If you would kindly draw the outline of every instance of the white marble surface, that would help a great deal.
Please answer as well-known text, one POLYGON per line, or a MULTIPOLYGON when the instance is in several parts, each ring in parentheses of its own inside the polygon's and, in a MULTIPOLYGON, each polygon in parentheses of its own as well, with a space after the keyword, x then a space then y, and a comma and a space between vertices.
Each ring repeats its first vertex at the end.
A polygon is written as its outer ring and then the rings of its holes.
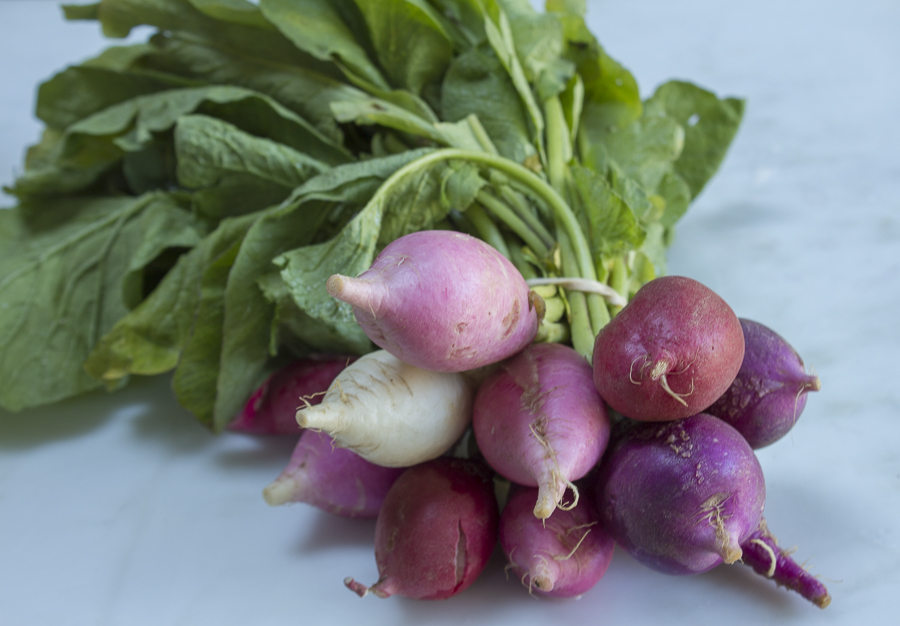
MULTIPOLYGON (((896 624, 895 596, 900 586, 900 424, 900 394, 896 380, 900 270, 900 3, 893 0, 720 2, 715 0, 588 2, 590 24, 609 51, 633 71, 646 94, 667 78, 680 77, 749 101, 745 121, 724 166, 686 216, 670 256, 670 272, 693 276, 717 290, 740 315, 766 323, 791 341, 824 382, 790 436, 759 453, 768 484, 767 518, 783 545, 797 545, 796 557, 828 584, 834 603, 823 612, 738 566, 724 566, 698 577, 669 577, 647 570, 619 551, 604 580, 578 601, 530 600, 516 581, 505 581, 499 559, 466 593, 444 602, 357 599, 340 584, 347 574, 371 583, 377 577, 371 546, 374 523, 346 521, 304 507, 268 508, 259 494, 289 458, 292 442, 211 436, 175 404, 165 379, 144 380, 115 395, 98 393, 49 407, 0 418, 0 622, 13 625, 218 626, 351 623, 380 624, 706 624, 896 624)), ((66 65, 88 57, 106 45, 92 23, 64 24, 55 1, 0 0, 0 183, 11 183, 26 145, 36 140, 40 127, 32 115, 35 85, 66 65)))

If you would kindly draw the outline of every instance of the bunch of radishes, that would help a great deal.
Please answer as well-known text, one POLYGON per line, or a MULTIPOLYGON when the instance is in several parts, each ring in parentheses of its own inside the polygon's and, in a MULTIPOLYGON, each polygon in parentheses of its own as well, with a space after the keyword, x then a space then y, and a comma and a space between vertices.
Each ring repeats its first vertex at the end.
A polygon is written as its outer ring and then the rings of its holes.
POLYGON ((819 389, 818 377, 806 373, 801 359, 785 341, 762 325, 738 318, 720 297, 693 279, 663 276, 646 284, 597 336, 591 364, 565 344, 534 342, 545 307, 512 264, 490 246, 468 235, 447 231, 422 231, 391 242, 360 277, 331 276, 326 285, 330 295, 353 306, 358 323, 380 349, 347 365, 340 357, 305 364, 300 375, 280 374, 256 394, 235 428, 258 431, 267 419, 294 413, 303 432, 288 468, 264 491, 268 503, 307 502, 336 514, 377 517, 375 552, 380 578, 369 588, 349 578, 344 583, 357 593, 432 599, 449 597, 468 587, 484 568, 498 541, 513 571, 530 592, 562 597, 579 596, 598 582, 609 565, 615 542, 647 566, 671 574, 693 574, 739 560, 824 608, 831 600, 825 588, 777 546, 763 519, 766 486, 754 449, 776 441, 790 429, 804 407, 807 391, 819 389))

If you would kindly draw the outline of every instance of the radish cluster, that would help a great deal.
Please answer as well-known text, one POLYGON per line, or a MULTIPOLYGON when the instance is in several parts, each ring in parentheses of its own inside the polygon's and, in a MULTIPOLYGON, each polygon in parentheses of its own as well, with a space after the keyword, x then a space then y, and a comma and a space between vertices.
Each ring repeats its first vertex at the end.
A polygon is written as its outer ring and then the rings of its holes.
POLYGON ((765 479, 754 449, 774 442, 792 427, 806 403, 806 392, 820 389, 819 378, 807 373, 798 355, 781 337, 758 323, 740 319, 718 295, 693 279, 674 276, 652 280, 597 334, 591 363, 565 344, 534 343, 545 306, 515 268, 491 247, 467 235, 445 231, 421 231, 390 243, 368 271, 356 278, 334 275, 327 282, 328 293, 352 306, 358 322, 380 350, 325 375, 312 395, 294 398, 296 424, 305 430, 289 466, 264 493, 270 504, 304 501, 341 516, 377 516, 375 550, 379 579, 368 586, 347 577, 345 585, 358 594, 440 600, 462 592, 480 575, 496 545, 506 554, 508 571, 533 595, 578 597, 596 585, 608 569, 615 543, 649 568, 671 574, 695 574, 739 561, 824 608, 831 599, 824 587, 778 547, 764 520, 765 479))

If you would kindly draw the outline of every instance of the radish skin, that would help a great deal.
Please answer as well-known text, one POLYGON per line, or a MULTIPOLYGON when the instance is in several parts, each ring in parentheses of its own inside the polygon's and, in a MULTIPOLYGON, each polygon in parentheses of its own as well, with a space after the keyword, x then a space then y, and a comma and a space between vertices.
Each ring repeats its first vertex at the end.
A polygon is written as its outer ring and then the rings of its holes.
POLYGON ((350 449, 366 460, 385 467, 407 467, 442 456, 460 438, 471 422, 471 410, 474 391, 468 379, 461 374, 432 372, 404 363, 386 351, 380 350, 363 356, 341 372, 320 404, 297 411, 296 420, 301 427, 325 431, 335 439, 336 445, 350 449))
POLYGON ((333 439, 324 433, 306 430, 300 437, 287 467, 263 492, 266 502, 274 506, 289 503, 306 503, 333 514, 353 518, 369 518, 377 516, 388 490, 404 469, 382 467, 366 461, 350 450, 334 446, 333 439))
POLYGON ((375 557, 380 579, 368 587, 350 578, 344 580, 344 585, 362 597, 371 592, 382 599, 396 594, 408 598, 438 600, 456 595, 472 584, 485 567, 496 545, 499 513, 490 472, 482 463, 454 458, 441 458, 409 468, 401 475, 390 489, 377 519, 375 533, 375 557))
MULTIPOLYGON (((473 431, 480 450, 491 467, 509 480, 524 486, 538 487, 539 495, 534 507, 534 516, 543 519, 549 517, 560 503, 572 482, 583 477, 600 459, 609 440, 610 424, 605 405, 593 385, 590 365, 574 349, 558 344, 549 343, 532 345, 500 365, 497 371, 487 378, 477 392, 473 408, 473 431)), ((579 494, 573 489, 576 500, 579 494)))
POLYGON ((701 414, 687 418, 662 423, 626 422, 614 437, 616 441, 601 462, 595 485, 596 506, 605 527, 617 542, 636 559, 655 570, 670 574, 693 574, 705 572, 723 562, 734 563, 742 557, 742 543, 758 528, 765 503, 765 485, 761 467, 750 446, 734 428, 710 415, 701 414))
POLYGON ((304 406, 319 403, 322 396, 328 389, 339 372, 355 359, 355 356, 319 356, 301 359, 287 365, 267 378, 261 386, 254 392, 239 415, 227 428, 232 431, 250 434, 275 435, 298 435, 302 432, 295 419, 296 410, 304 406))
POLYGON ((437 230, 412 233, 391 242, 377 257, 370 268, 355 278, 341 275, 330 276, 325 287, 332 297, 352 305, 359 325, 373 342, 405 362, 433 371, 462 372, 494 363, 520 351, 535 339, 543 312, 543 300, 531 291, 519 271, 495 249, 478 239, 458 232, 437 230))
POLYGON ((501 514, 499 535, 501 546, 509 562, 508 567, 529 591, 552 597, 573 597, 581 595, 596 585, 608 569, 614 550, 614 542, 598 522, 598 517, 586 498, 579 499, 578 503, 569 510, 556 509, 547 520, 537 519, 532 512, 539 494, 535 488, 514 486, 501 514))
POLYGON ((596 338, 592 357, 594 382, 600 394, 609 406, 626 417, 644 421, 662 421, 679 419, 700 413, 718 399, 732 383, 740 368, 744 353, 743 333, 737 316, 724 300, 708 288, 693 279, 677 276, 665 276, 646 283, 616 317, 600 331, 596 338))

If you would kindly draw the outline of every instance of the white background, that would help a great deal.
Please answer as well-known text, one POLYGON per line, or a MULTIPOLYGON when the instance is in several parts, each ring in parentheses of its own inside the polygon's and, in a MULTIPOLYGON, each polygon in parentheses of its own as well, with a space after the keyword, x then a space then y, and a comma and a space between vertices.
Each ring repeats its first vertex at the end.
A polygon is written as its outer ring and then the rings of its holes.
MULTIPOLYGON (((578 601, 531 600, 516 580, 506 581, 498 557, 473 587, 443 603, 356 597, 341 585, 346 575, 370 584, 377 578, 371 544, 375 522, 342 520, 303 506, 269 508, 260 493, 287 461, 294 442, 211 435, 175 404, 166 379, 138 381, 118 394, 97 393, 45 408, 0 417, 0 623, 20 625, 116 626, 320 624, 706 624, 892 624, 900 582, 900 394, 897 384, 900 298, 900 3, 893 0, 835 1, 589 0, 589 24, 605 47, 634 73, 645 96, 668 78, 681 78, 748 101, 745 121, 722 168, 684 218, 670 254, 670 273, 695 277, 720 293, 740 315, 765 323, 787 338, 821 377, 823 389, 810 398, 802 419, 788 437, 758 453, 767 477, 769 528, 829 586, 834 602, 823 612, 736 564, 694 577, 670 577, 645 569, 619 550, 604 580, 578 601)), ((94 23, 64 23, 55 1, 0 0, 0 183, 9 184, 20 169, 24 148, 39 137, 40 126, 32 114, 36 85, 62 68, 91 56, 107 45, 94 23)))

